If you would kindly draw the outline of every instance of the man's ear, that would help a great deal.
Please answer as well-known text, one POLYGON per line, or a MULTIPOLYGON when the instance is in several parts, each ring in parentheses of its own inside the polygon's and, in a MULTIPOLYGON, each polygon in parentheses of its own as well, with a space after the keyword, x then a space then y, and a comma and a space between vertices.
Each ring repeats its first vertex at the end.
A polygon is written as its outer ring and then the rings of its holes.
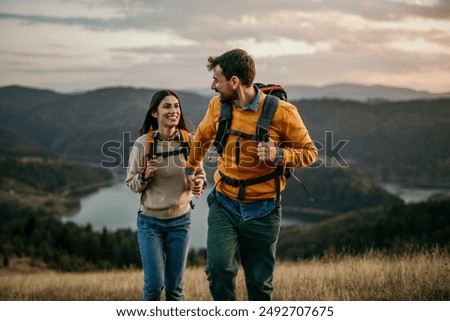
POLYGON ((231 82, 231 86, 232 84, 233 89, 237 89, 239 87, 240 83, 240 79, 236 76, 232 76, 230 80, 231 82))

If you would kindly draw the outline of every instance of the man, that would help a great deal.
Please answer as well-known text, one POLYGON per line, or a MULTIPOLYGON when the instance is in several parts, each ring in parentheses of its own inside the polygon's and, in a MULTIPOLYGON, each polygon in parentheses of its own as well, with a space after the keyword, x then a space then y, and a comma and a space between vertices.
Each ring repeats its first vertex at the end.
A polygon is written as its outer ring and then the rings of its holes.
POLYGON ((188 184, 194 184, 193 174, 208 151, 217 133, 222 104, 231 104, 232 114, 231 129, 218 159, 218 170, 214 173, 215 188, 208 197, 209 213, 208 219, 207 262, 206 271, 213 300, 236 300, 235 280, 238 269, 238 255, 244 270, 249 300, 271 300, 273 289, 273 274, 275 263, 275 253, 281 221, 281 211, 279 193, 285 186, 285 177, 279 169, 285 167, 307 167, 317 159, 317 150, 306 129, 295 106, 280 100, 271 121, 267 142, 256 142, 255 131, 267 96, 253 84, 255 77, 255 65, 253 59, 243 49, 234 49, 216 57, 209 57, 207 68, 214 73, 211 89, 220 95, 211 99, 208 109, 195 134, 194 146, 191 150, 186 167, 188 184))

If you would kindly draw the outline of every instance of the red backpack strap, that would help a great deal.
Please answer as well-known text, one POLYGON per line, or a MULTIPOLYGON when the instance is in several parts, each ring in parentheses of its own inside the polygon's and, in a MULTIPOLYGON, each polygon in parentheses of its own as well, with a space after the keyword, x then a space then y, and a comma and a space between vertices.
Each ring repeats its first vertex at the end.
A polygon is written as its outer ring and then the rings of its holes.
POLYGON ((277 97, 282 100, 287 101, 287 92, 285 88, 280 85, 274 84, 269 84, 255 83, 256 86, 264 93, 268 95, 272 95, 277 97))

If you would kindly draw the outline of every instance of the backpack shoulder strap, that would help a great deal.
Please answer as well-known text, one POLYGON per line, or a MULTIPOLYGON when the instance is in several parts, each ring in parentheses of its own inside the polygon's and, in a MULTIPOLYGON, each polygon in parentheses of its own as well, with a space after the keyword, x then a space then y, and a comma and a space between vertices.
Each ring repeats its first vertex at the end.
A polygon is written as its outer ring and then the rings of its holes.
POLYGON ((226 130, 231 128, 232 112, 232 107, 230 103, 222 103, 220 112, 218 129, 214 140, 213 145, 216 149, 216 151, 220 154, 222 153, 228 137, 229 132, 226 130))
POLYGON ((148 159, 151 159, 156 153, 156 149, 157 145, 155 141, 155 132, 152 128, 147 134, 146 146, 145 151, 144 164, 144 168, 146 168, 148 159))
POLYGON ((266 95, 266 98, 262 107, 263 108, 257 124, 256 133, 257 141, 260 142, 264 141, 265 142, 269 141, 268 133, 271 121, 279 103, 279 98, 272 95, 266 95))
POLYGON ((190 135, 188 131, 183 129, 179 129, 180 134, 181 138, 181 142, 186 143, 190 144, 188 145, 190 146, 191 144, 191 140, 190 135))
MULTIPOLYGON (((277 108, 279 102, 279 98, 272 95, 267 95, 263 105, 263 109, 259 118, 257 127, 256 132, 257 141, 268 141, 267 133, 269 129, 270 123, 277 108)), ((231 105, 230 103, 221 103, 221 109, 219 119, 219 124, 217 132, 213 144, 219 154, 222 153, 228 137, 229 131, 231 127, 232 114, 231 105)))
POLYGON ((192 145, 192 143, 189 132, 188 131, 183 129, 179 129, 181 141, 180 140, 181 147, 181 151, 184 155, 186 160, 187 160, 189 153, 189 151, 192 145))

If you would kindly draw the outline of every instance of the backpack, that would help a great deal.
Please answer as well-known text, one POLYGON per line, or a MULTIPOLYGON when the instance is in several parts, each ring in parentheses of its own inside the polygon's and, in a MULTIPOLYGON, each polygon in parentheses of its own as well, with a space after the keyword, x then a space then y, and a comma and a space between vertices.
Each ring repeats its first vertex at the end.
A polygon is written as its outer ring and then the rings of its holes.
MULTIPOLYGON (((155 156, 160 157, 166 158, 170 156, 177 155, 182 153, 187 161, 189 153, 191 142, 188 131, 183 129, 178 129, 180 134, 180 147, 178 150, 174 150, 167 152, 157 152, 157 142, 159 138, 159 135, 156 135, 156 131, 152 129, 147 133, 146 150, 146 154, 144 160, 144 170, 147 166, 147 162, 155 156)), ((140 201, 142 204, 142 199, 144 195, 144 191, 146 190, 148 186, 141 193, 140 201)), ((190 205, 193 210, 195 205, 191 198, 190 205)))
POLYGON ((261 91, 267 95, 272 95, 277 97, 282 100, 287 101, 287 93, 286 91, 281 85, 269 84, 266 85, 261 83, 255 83, 255 84, 261 91))
POLYGON ((148 167, 147 166, 147 161, 153 158, 153 156, 157 156, 157 157, 161 156, 164 158, 182 153, 187 161, 189 153, 191 142, 188 131, 183 129, 179 129, 180 137, 180 149, 167 152, 157 152, 157 141, 159 138, 156 131, 152 129, 147 133, 146 150, 146 154, 144 160, 144 168, 148 167))

